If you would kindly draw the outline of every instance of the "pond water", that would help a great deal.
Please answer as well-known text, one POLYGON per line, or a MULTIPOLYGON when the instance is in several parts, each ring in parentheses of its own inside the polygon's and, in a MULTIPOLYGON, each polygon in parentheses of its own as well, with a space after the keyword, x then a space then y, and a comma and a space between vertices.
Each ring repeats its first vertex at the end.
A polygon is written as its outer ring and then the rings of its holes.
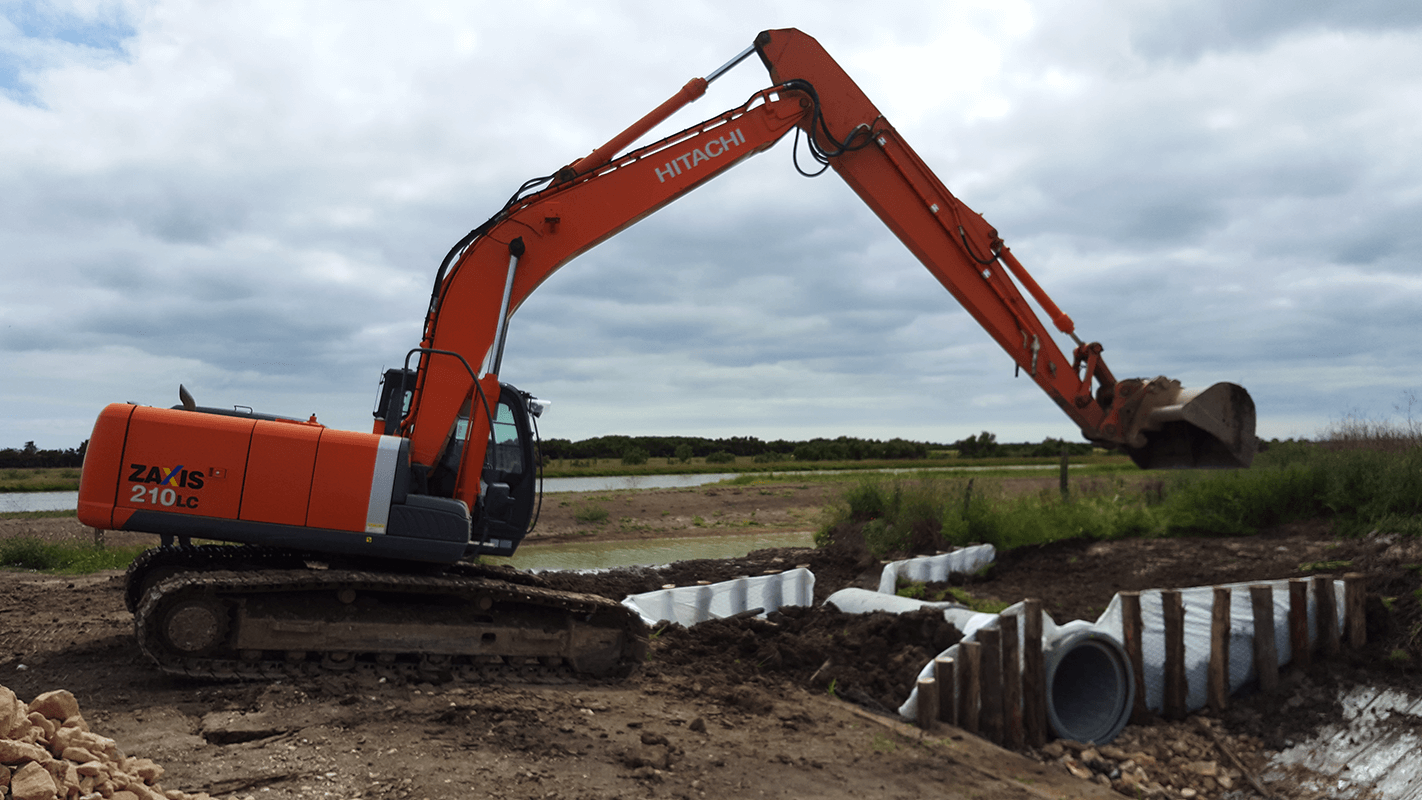
POLYGON ((77 490, 67 492, 44 492, 0 493, 0 512, 71 510, 77 507, 77 490))

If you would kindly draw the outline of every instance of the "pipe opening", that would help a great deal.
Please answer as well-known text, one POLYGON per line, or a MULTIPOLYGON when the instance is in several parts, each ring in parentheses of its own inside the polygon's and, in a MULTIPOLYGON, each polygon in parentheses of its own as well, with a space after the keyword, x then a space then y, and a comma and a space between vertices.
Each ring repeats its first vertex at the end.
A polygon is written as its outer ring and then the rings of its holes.
POLYGON ((1135 691, 1124 650, 1112 639, 1090 630, 1069 635, 1055 642, 1046 657, 1048 718, 1054 733, 1060 738, 1100 744, 1113 740, 1128 723, 1135 691))

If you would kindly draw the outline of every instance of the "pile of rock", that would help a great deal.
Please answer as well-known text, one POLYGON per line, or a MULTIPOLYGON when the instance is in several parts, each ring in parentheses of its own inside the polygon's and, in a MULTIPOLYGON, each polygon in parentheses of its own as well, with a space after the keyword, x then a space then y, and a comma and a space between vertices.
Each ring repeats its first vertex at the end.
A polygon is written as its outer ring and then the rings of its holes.
POLYGON ((0 798, 19 800, 99 800, 210 800, 207 794, 191 795, 174 790, 164 791, 158 783, 163 773, 163 768, 147 758, 127 758, 113 740, 90 731, 74 696, 66 690, 45 692, 26 705, 9 689, 0 685, 0 798))
POLYGON ((1049 742, 1040 753, 1044 760, 1059 763, 1073 775, 1107 786, 1130 797, 1183 798, 1187 800, 1214 800, 1235 789, 1247 788, 1246 782, 1252 778, 1240 766, 1257 768, 1264 745, 1254 737, 1229 735, 1213 721, 1203 717, 1197 717, 1187 723, 1158 723, 1154 725, 1129 727, 1109 745, 1097 746, 1062 740, 1049 742))

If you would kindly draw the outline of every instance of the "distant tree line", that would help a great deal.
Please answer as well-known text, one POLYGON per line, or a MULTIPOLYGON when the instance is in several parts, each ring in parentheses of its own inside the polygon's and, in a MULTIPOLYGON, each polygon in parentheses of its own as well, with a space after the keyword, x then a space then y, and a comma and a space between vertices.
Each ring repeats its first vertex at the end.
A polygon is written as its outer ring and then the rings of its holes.
POLYGON ((61 450, 46 450, 37 448, 33 441, 28 442, 21 448, 10 448, 0 449, 0 468, 81 467, 88 442, 87 439, 76 448, 61 450))
POLYGON ((713 463, 731 461, 736 457, 753 457, 756 461, 770 462, 786 460, 807 461, 903 460, 926 459, 935 451, 955 450, 964 458, 1009 457, 1053 457, 1061 455, 1064 446, 1069 455, 1084 455, 1092 453, 1091 443, 1068 442, 1050 437, 1039 443, 997 443, 995 434, 985 432, 948 445, 894 438, 886 441, 845 436, 832 439, 816 438, 807 441, 763 440, 756 437, 707 438, 701 437, 604 436, 576 441, 565 439, 544 439, 540 445, 545 458, 560 460, 619 459, 629 464, 645 463, 648 458, 674 459, 685 462, 696 456, 713 463))
POLYGON ((958 451, 959 456, 965 458, 1010 457, 1049 457, 1060 456, 1064 448, 1068 455, 1090 455, 1093 447, 1090 442, 1070 442, 1049 437, 1038 443, 997 443, 995 434, 985 431, 976 436, 971 436, 953 443, 952 448, 958 451))
MULTIPOLYGON (((928 458, 933 451, 954 450, 963 458, 1009 457, 1059 457, 1064 447, 1071 456, 1091 454, 1092 444, 1084 442, 1068 442, 1050 437, 1039 443, 998 443, 995 434, 986 431, 948 445, 894 438, 886 441, 845 436, 832 439, 816 438, 805 441, 774 440, 766 442, 754 436, 717 438, 666 436, 604 436, 575 441, 558 438, 541 441, 542 454, 547 458, 561 460, 617 458, 632 464, 645 463, 648 458, 676 459, 684 463, 694 458, 702 458, 711 463, 731 463, 737 457, 751 457, 764 462, 789 461, 911 460, 928 458)), ((88 443, 86 439, 78 447, 61 450, 42 450, 29 441, 21 448, 0 448, 0 468, 81 467, 88 443)))

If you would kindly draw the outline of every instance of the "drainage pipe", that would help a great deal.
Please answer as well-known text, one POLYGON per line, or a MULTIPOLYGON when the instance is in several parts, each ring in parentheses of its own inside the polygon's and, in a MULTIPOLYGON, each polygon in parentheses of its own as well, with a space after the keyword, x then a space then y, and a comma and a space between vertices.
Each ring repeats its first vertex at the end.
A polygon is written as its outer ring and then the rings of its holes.
MULTIPOLYGON (((1111 742, 1128 723, 1136 690, 1125 649, 1112 635, 1082 620, 1056 626, 1048 615, 1043 618, 1043 647, 1048 724, 1058 738, 1101 744, 1111 742)), ((825 602, 847 613, 889 612, 898 614, 928 608, 938 610, 962 632, 964 640, 973 640, 979 628, 996 626, 1000 615, 1021 616, 1023 604, 1012 606, 999 615, 977 612, 955 603, 923 601, 854 588, 834 592, 825 602)), ((905 719, 916 719, 917 689, 898 710, 905 719)), ((919 677, 932 677, 932 660, 922 670, 919 677)), ((956 657, 956 644, 940 656, 956 657)), ((1025 626, 1018 624, 1019 637, 1025 626)))

